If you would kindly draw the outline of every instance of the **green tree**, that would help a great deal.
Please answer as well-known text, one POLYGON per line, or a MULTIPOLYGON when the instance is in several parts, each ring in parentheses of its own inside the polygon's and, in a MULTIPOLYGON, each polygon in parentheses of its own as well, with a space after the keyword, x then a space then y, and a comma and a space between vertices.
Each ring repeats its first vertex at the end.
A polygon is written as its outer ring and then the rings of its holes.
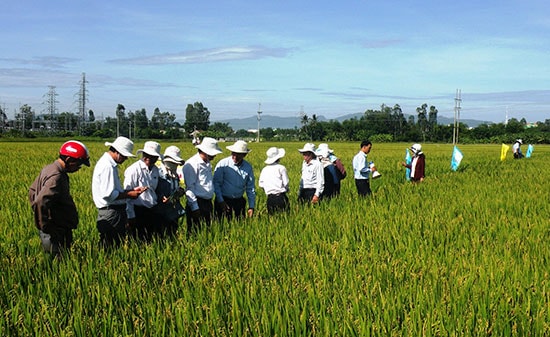
POLYGON ((424 103, 424 104, 416 109, 417 115, 418 116, 417 123, 420 132, 422 136, 423 143, 426 139, 426 135, 428 131, 427 106, 428 107, 426 103, 424 103))
POLYGON ((184 128, 188 133, 194 130, 198 130, 205 131, 209 129, 210 123, 210 113, 207 107, 204 107, 201 102, 196 102, 192 105, 188 103, 186 110, 186 120, 184 124, 184 128))
POLYGON ((24 132, 24 131, 32 129, 32 123, 35 118, 35 113, 31 106, 25 104, 20 107, 19 113, 15 116, 16 123, 16 127, 22 131, 24 132))

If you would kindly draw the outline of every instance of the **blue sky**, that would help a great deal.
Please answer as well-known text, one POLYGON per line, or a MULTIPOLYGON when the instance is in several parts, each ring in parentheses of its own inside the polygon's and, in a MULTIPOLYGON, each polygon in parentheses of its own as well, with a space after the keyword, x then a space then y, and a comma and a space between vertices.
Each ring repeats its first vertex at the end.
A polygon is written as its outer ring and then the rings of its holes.
POLYGON ((0 13, 0 104, 11 118, 21 104, 30 104, 38 114, 46 110, 45 100, 50 86, 56 86, 58 112, 77 111, 77 95, 82 74, 86 73, 88 97, 86 108, 94 111, 97 117, 113 116, 118 103, 124 104, 127 110, 146 108, 149 118, 156 107, 176 114, 183 121, 187 104, 199 101, 209 108, 212 121, 255 115, 260 102, 264 114, 288 117, 299 116, 300 112, 332 118, 379 108, 381 104, 401 106, 404 113, 414 114, 416 108, 424 103, 437 106, 440 116, 453 117, 457 88, 462 92, 461 118, 502 122, 507 116, 534 122, 550 118, 550 4, 547 0, 381 1, 257 1, 247 0, 223 1, 33 1, 21 0, 4 7, 0 13))

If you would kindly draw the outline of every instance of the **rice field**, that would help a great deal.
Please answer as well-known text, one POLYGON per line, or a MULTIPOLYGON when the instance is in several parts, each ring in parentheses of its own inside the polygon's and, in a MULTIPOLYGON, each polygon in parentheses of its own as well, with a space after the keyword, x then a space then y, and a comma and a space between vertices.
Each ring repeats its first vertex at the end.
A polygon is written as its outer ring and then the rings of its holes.
MULTIPOLYGON (((513 160, 510 151, 505 162, 500 162, 500 145, 460 145, 464 158, 457 173, 450 170, 452 144, 423 144, 427 165, 425 183, 415 185, 405 181, 404 168, 399 165, 409 144, 374 144, 368 160, 373 160, 383 177, 370 183, 374 194, 368 199, 357 199, 351 167, 352 156, 359 150, 359 143, 329 143, 348 170, 348 176, 342 183, 342 196, 314 207, 299 207, 296 202, 302 157, 297 151, 304 143, 252 143, 247 159, 254 167, 257 180, 269 146, 285 147, 287 154, 282 160, 290 175, 292 208, 289 214, 267 218, 264 190, 258 190, 256 217, 239 222, 214 223, 213 227, 187 239, 184 225, 174 240, 144 244, 129 242, 109 254, 98 248, 99 236, 95 227, 96 211, 91 198, 91 178, 94 164, 106 149, 102 142, 84 141, 90 150, 92 166, 71 175, 71 189, 81 217, 71 254, 59 262, 42 253, 27 197, 28 188, 43 166, 55 160, 61 142, 0 142, 0 158, 4 159, 0 187, 3 195, 0 212, 0 310, 0 336, 442 336, 548 336, 550 329, 550 169, 550 146, 536 145, 531 159, 513 160)), ((187 159, 196 152, 190 143, 165 143, 161 146, 178 145, 187 159)), ((130 159, 121 166, 120 173, 134 161, 130 159)), ((141 149, 144 141, 137 141, 134 150, 141 149)), ((227 150, 212 163, 230 154, 227 150)), ((220 143, 223 149, 233 143, 220 143)))

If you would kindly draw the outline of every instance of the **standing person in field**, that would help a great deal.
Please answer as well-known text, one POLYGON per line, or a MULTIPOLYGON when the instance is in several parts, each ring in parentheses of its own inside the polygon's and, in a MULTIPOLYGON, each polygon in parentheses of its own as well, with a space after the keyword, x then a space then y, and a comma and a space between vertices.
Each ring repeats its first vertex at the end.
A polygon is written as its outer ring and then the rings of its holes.
POLYGON ((402 161, 402 166, 406 167, 410 169, 410 177, 412 182, 420 182, 424 181, 425 175, 425 156, 421 149, 421 144, 413 144, 410 149, 412 150, 413 156, 410 165, 402 161))
POLYGON ((180 178, 177 171, 178 167, 186 162, 180 157, 181 151, 177 146, 168 146, 164 153, 164 157, 160 166, 160 179, 156 190, 158 202, 158 215, 164 219, 162 222, 165 226, 162 230, 162 236, 174 237, 177 231, 178 227, 179 218, 185 214, 185 210, 181 204, 180 198, 185 195, 185 191, 180 185, 180 178))
POLYGON ((298 150, 303 156, 302 170, 298 197, 298 201, 303 204, 307 203, 316 204, 320 201, 324 188, 324 169, 322 163, 317 159, 315 145, 311 143, 306 143, 303 148, 298 150))
POLYGON ((376 169, 372 162, 369 163, 367 159, 372 147, 372 143, 367 140, 363 140, 360 145, 360 150, 354 157, 352 161, 352 165, 354 172, 354 176, 356 188, 359 196, 364 197, 371 195, 370 183, 369 178, 370 173, 375 171, 376 169))
POLYGON ((521 150, 521 145, 523 144, 522 139, 517 139, 513 145, 512 147, 513 155, 514 159, 520 159, 524 157, 524 156, 521 150))
POLYGON ((79 220, 77 209, 70 192, 70 183, 68 174, 78 171, 82 165, 90 166, 88 150, 84 144, 78 141, 72 140, 64 143, 59 150, 59 157, 52 163, 44 167, 29 189, 29 199, 34 215, 34 221, 39 233, 43 249, 57 258, 61 257, 62 253, 69 250, 73 241, 73 230, 77 228, 79 220))
POLYGON ((187 225, 187 236, 200 229, 203 225, 210 226, 213 210, 212 198, 214 194, 213 176, 211 162, 215 157, 222 152, 215 139, 208 137, 204 137, 200 144, 196 145, 198 152, 193 156, 187 160, 183 167, 183 173, 186 190, 187 204, 186 202, 187 225))
POLYGON ((226 148, 231 151, 231 156, 225 158, 219 161, 215 168, 213 178, 216 197, 216 215, 220 219, 224 216, 229 220, 233 218, 253 217, 254 212, 256 195, 255 188, 255 180, 252 166, 244 159, 250 151, 245 141, 240 140, 231 145, 226 148), (247 200, 243 196, 246 192, 247 200), (248 209, 246 204, 248 200, 248 209))
POLYGON ((287 194, 289 190, 289 180, 286 168, 280 163, 280 159, 285 156, 285 151, 283 148, 271 147, 266 151, 267 159, 264 161, 266 165, 262 170, 259 179, 259 186, 264 189, 267 196, 267 208, 269 216, 278 212, 288 212, 290 206, 287 194))
POLYGON ((137 151, 137 154, 142 154, 142 157, 126 169, 124 175, 124 186, 126 190, 131 190, 137 187, 146 186, 147 188, 138 198, 127 200, 127 205, 126 210, 128 217, 128 222, 131 235, 135 238, 146 241, 150 241, 154 235, 160 235, 166 225, 162 222, 163 218, 158 216, 156 205, 158 201, 156 191, 160 177, 160 173, 159 169, 155 164, 159 158, 162 158, 160 144, 154 141, 148 141, 144 143, 144 148, 137 151))
POLYGON ((334 195, 336 196, 340 194, 341 188, 341 182, 347 175, 346 170, 341 160, 334 154, 334 150, 330 149, 327 143, 323 143, 318 145, 317 151, 323 154, 326 152, 328 154, 327 159, 333 164, 335 168, 334 185, 334 195))
POLYGON ((119 177, 118 169, 118 165, 122 164, 129 157, 135 157, 132 153, 133 149, 133 142, 125 137, 118 137, 113 143, 106 142, 104 146, 109 146, 109 150, 99 159, 94 168, 92 183, 92 194, 94 203, 98 210, 97 223, 97 228, 100 235, 100 245, 106 248, 119 245, 126 236, 127 217, 126 210, 126 199, 136 199, 146 188, 141 186, 130 190, 124 190, 119 177))

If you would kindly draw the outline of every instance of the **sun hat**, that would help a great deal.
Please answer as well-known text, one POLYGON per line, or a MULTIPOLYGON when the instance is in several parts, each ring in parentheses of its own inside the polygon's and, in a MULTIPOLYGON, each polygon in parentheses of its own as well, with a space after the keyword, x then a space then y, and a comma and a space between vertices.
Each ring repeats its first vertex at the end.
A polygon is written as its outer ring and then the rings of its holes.
POLYGON ((144 143, 144 148, 139 150, 138 149, 137 154, 141 153, 145 153, 151 156, 158 157, 162 159, 163 156, 159 153, 161 148, 160 144, 154 141, 148 141, 144 143))
POLYGON ((276 162, 279 159, 285 156, 285 150, 284 148, 270 147, 266 152, 267 158, 264 162, 267 164, 272 164, 276 162))
POLYGON ((105 142, 105 146, 113 147, 114 149, 122 155, 126 157, 134 157, 136 156, 132 154, 134 143, 129 139, 125 137, 121 136, 117 138, 116 138, 114 142, 105 142))
POLYGON ((166 148, 164 154, 164 160, 162 161, 167 161, 172 162, 177 164, 181 164, 185 161, 180 157, 181 153, 180 149, 176 146, 173 145, 166 148))
POLYGON ((411 146, 411 150, 415 153, 419 153, 421 150, 421 145, 416 143, 417 144, 414 144, 411 146))
POLYGON ((232 152, 237 153, 245 154, 250 152, 252 150, 248 149, 248 146, 246 142, 241 140, 237 140, 233 145, 225 147, 232 152))
POLYGON ((300 153, 311 152, 315 154, 316 149, 314 144, 310 143, 306 143, 303 147, 303 148, 298 150, 300 153))
POLYGON ((522 139, 517 139, 517 142, 522 145, 523 143, 522 139))
POLYGON ((194 147, 200 150, 210 156, 215 156, 223 152, 222 151, 221 149, 220 149, 216 140, 210 137, 204 137, 199 145, 197 145, 194 147))
POLYGON ((330 154, 335 152, 331 149, 329 147, 327 143, 320 143, 318 147, 318 151, 325 150, 330 154))

